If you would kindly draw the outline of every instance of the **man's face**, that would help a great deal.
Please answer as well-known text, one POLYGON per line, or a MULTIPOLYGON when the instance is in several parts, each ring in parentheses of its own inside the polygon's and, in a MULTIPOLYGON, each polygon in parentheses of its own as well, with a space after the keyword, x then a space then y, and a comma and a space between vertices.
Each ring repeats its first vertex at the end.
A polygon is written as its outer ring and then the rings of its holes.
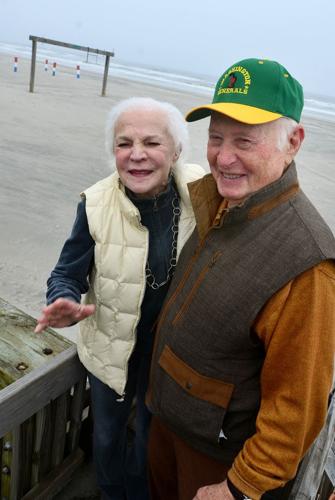
POLYGON ((238 204, 244 201, 252 194, 281 177, 286 167, 290 162, 286 147, 282 152, 278 148, 278 124, 273 122, 261 125, 247 125, 217 113, 213 113, 210 124, 207 151, 207 157, 212 174, 215 179, 219 193, 228 200, 230 206, 238 204))

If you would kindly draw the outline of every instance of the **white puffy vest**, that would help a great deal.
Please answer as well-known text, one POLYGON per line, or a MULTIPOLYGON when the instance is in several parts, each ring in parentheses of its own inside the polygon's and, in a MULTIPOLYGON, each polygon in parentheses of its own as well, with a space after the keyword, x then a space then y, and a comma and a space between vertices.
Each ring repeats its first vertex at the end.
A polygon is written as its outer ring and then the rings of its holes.
MULTIPOLYGON (((141 306, 146 286, 145 269, 148 254, 149 236, 147 228, 141 225, 139 212, 126 195, 117 173, 115 173, 87 189, 84 193, 86 200, 86 210, 90 234, 95 242, 94 266, 90 278, 90 288, 84 299, 86 303, 96 304, 96 310, 94 315, 81 322, 77 345, 79 357, 86 368, 103 382, 122 395, 126 384, 128 362, 136 341, 136 328, 140 318, 141 306)), ((181 210, 177 246, 177 256, 194 229, 195 223, 193 211, 188 194, 187 183, 198 179, 204 175, 203 169, 198 165, 188 164, 172 169, 180 197, 180 206, 181 210)))

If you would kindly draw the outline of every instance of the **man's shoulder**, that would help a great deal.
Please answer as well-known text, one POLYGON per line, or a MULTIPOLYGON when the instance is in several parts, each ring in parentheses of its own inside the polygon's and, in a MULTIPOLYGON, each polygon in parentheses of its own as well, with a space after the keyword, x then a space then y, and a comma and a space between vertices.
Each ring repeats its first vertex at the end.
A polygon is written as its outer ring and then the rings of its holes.
POLYGON ((305 194, 303 191, 300 191, 296 197, 292 200, 292 204, 295 210, 297 215, 302 222, 305 228, 310 236, 318 246, 323 255, 328 255, 331 257, 335 256, 335 238, 331 229, 318 210, 305 194))

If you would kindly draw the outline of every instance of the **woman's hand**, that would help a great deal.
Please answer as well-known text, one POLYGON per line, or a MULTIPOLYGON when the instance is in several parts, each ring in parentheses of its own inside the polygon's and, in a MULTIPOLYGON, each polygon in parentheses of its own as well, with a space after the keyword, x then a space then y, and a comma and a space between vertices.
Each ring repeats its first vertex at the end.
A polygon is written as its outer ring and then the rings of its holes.
POLYGON ((95 305, 82 305, 68 299, 60 298, 51 304, 43 308, 41 317, 37 321, 37 325, 34 331, 36 333, 41 333, 48 327, 62 328, 71 325, 80 321, 93 314, 95 310, 95 305))

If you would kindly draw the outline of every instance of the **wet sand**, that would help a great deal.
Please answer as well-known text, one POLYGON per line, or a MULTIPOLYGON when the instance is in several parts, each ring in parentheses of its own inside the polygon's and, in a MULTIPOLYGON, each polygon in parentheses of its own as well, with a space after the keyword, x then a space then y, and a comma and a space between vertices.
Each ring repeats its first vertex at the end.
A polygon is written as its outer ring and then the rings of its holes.
MULTIPOLYGON (((45 300, 45 283, 52 268, 56 262, 63 243, 72 227, 80 191, 109 174, 104 147, 104 129, 107 112, 116 101, 132 96, 149 96, 174 103, 183 113, 197 105, 205 102, 202 96, 114 78, 110 74, 107 89, 107 97, 101 98, 102 75, 81 72, 81 79, 76 79, 75 69, 60 67, 55 77, 44 71, 44 64, 36 63, 35 93, 28 93, 30 65, 28 60, 19 59, 18 72, 13 73, 13 56, 0 53, 0 149, 1 153, 0 212, 0 296, 32 315, 37 317, 45 300)), ((298 169, 302 186, 335 233, 335 184, 334 180, 335 134, 335 122, 305 117, 306 140, 297 158, 298 169)), ((199 163, 208 169, 205 154, 208 119, 189 125, 191 140, 189 161, 199 163)), ((62 332, 74 339, 76 328, 67 329, 62 332)))

